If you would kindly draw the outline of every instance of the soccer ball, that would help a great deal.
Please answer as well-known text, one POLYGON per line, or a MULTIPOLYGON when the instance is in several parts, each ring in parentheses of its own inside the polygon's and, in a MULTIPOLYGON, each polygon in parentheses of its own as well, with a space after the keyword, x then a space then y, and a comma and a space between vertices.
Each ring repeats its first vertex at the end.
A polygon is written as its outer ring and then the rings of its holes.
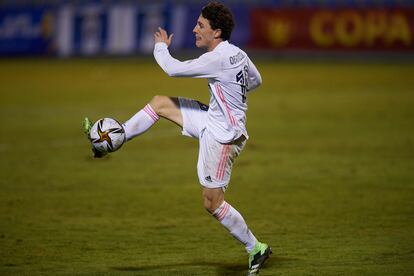
POLYGON ((118 150, 122 146, 126 139, 125 133, 124 129, 120 123, 114 119, 110 118, 102 118, 95 122, 90 131, 89 137, 91 142, 94 149, 102 153, 112 152, 118 150))

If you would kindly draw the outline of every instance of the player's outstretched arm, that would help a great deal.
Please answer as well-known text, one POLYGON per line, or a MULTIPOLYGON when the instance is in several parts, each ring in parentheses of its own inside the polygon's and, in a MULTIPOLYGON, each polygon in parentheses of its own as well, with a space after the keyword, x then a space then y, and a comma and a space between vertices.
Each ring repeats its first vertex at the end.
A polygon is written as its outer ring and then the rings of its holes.
POLYGON ((157 32, 154 33, 154 40, 155 44, 154 49, 154 56, 157 62, 160 66, 169 76, 176 77, 189 77, 208 78, 217 76, 218 69, 220 66, 220 56, 216 53, 212 52, 208 52, 196 59, 184 61, 183 62, 173 58, 169 52, 168 48, 172 40, 173 34, 169 35, 167 33, 163 28, 159 27, 157 32))
POLYGON ((173 33, 168 36, 167 31, 160 27, 158 27, 158 31, 154 33, 154 39, 155 43, 162 42, 166 43, 167 45, 167 47, 169 47, 172 41, 172 39, 174 35, 173 33))

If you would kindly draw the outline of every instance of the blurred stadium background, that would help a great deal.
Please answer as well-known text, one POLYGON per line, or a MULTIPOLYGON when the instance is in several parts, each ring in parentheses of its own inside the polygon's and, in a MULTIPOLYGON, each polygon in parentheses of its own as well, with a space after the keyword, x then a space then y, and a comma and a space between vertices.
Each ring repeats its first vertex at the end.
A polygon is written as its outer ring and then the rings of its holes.
MULTIPOLYGON (((209 97, 204 79, 170 79, 152 59, 153 33, 159 25, 175 33, 172 49, 174 56, 195 57, 202 53, 194 48, 194 38, 191 32, 204 1, 14 1, 2 0, 0 7, 0 275, 246 275, 247 259, 243 248, 213 219, 202 208, 200 189, 196 175, 197 141, 181 137, 178 127, 162 120, 147 133, 124 146, 121 150, 103 159, 93 159, 81 128, 84 115, 96 120, 107 115, 124 121, 145 105, 154 94, 179 95, 207 102, 209 97)), ((242 1, 225 1, 236 15, 236 26, 231 40, 249 53, 261 72, 264 82, 258 91, 249 96, 248 127, 250 138, 245 150, 237 160, 226 197, 240 211, 258 237, 272 245, 274 254, 260 275, 414 275, 414 2, 409 0, 246 0, 242 1)))
MULTIPOLYGON (((150 54, 152 50, 152 35, 158 26, 163 26, 175 35, 173 50, 193 50, 193 38, 190 34, 204 1, 159 1, 46 1, 0 1, 0 55, 34 55, 68 57, 75 56, 120 55, 150 54)), ((413 27, 414 5, 413 0, 251 0, 243 1, 225 1, 234 12, 237 23, 231 41, 242 47, 279 54, 291 51, 336 52, 399 52, 412 53, 414 49, 413 27)))

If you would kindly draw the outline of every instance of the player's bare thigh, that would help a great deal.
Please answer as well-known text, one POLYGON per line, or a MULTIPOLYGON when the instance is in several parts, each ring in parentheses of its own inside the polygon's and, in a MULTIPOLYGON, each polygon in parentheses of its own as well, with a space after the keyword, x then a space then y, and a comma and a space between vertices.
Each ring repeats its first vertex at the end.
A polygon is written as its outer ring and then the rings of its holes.
POLYGON ((183 126, 183 119, 178 98, 176 97, 169 97, 167 96, 155 95, 149 103, 154 110, 159 116, 169 120, 181 127, 183 126))

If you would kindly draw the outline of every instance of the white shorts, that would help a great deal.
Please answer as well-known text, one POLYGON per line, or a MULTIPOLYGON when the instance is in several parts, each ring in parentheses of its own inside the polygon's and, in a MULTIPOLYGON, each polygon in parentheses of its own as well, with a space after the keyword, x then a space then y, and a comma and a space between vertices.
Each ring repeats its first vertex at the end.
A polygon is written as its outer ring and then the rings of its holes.
POLYGON ((211 133, 206 128, 208 106, 205 105, 195 100, 183 98, 179 98, 180 108, 183 118, 183 128, 182 133, 183 135, 199 139, 199 152, 197 169, 199 180, 202 186, 209 188, 221 188, 225 191, 229 183, 233 164, 235 159, 240 153, 245 146, 246 140, 244 136, 228 144, 223 144, 216 141, 211 133))

